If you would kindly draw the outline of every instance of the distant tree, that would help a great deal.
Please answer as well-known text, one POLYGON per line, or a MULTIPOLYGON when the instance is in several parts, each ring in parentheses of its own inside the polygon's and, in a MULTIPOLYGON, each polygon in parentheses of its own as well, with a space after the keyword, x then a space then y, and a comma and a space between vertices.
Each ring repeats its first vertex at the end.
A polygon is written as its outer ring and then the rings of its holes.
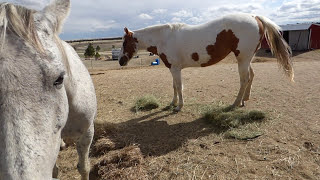
POLYGON ((95 55, 95 60, 97 60, 101 57, 100 56, 99 52, 96 52, 95 55))
POLYGON ((92 43, 89 43, 89 44, 86 50, 85 51, 84 55, 87 59, 88 56, 89 58, 94 56, 95 54, 95 50, 93 46, 92 47, 92 43))
POLYGON ((96 48, 96 52, 99 52, 101 48, 100 48, 99 44, 96 48))
POLYGON ((112 49, 116 48, 115 47, 115 45, 112 45, 112 49))

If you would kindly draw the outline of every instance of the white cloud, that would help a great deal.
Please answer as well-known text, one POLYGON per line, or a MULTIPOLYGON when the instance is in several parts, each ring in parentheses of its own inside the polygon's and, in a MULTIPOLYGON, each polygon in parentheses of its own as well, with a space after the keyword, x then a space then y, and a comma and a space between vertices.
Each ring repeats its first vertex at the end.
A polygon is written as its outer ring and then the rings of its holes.
POLYGON ((146 20, 150 20, 154 18, 149 15, 144 13, 143 13, 139 15, 139 18, 146 20))
POLYGON ((169 10, 165 9, 154 9, 152 12, 152 13, 157 14, 162 14, 167 12, 169 10))
POLYGON ((295 0, 291 1, 285 2, 271 15, 276 22, 284 24, 285 23, 309 22, 319 22, 320 18, 320 0, 295 0))
MULTIPOLYGON (((98 37, 101 31, 105 32, 102 36, 121 36, 123 33, 123 27, 127 26, 134 30, 155 24, 171 22, 181 22, 191 24, 198 24, 206 22, 227 14, 240 12, 251 13, 261 15, 268 17, 279 24, 294 23, 313 21, 319 21, 320 17, 320 0, 231 0, 227 1, 221 0, 201 0, 201 4, 198 0, 152 0, 154 1, 146 0, 133 1, 123 0, 112 1, 108 0, 99 0, 89 1, 71 0, 72 3, 70 16, 65 23, 63 32, 65 36, 75 37, 72 34, 89 32, 93 35, 98 37), (151 8, 156 6, 156 9, 151 8)), ((52 0, 0 0, 25 5, 30 8, 41 9, 52 0)), ((83 34, 78 34, 77 38, 87 38, 80 36, 83 34)))
POLYGON ((101 31, 105 31, 109 29, 119 27, 119 25, 116 21, 112 20, 109 20, 105 21, 87 17, 88 18, 83 18, 81 21, 77 20, 69 21, 69 22, 65 27, 63 31, 66 32, 90 32, 101 31))
POLYGON ((173 17, 171 20, 171 22, 175 23, 183 21, 182 20, 182 19, 178 17, 173 17))
POLYGON ((192 24, 198 24, 202 22, 202 19, 198 17, 192 17, 187 20, 187 21, 191 23, 192 24))
POLYGON ((189 12, 185 10, 180 10, 180 11, 172 13, 173 16, 180 17, 192 17, 193 16, 192 12, 189 11, 189 12))

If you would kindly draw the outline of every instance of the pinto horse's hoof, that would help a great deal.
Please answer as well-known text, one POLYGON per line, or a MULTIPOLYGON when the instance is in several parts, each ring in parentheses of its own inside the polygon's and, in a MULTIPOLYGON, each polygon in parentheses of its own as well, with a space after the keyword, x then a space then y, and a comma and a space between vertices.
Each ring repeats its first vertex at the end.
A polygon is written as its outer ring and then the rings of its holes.
POLYGON ((182 109, 178 106, 179 107, 174 108, 174 112, 180 112, 181 110, 182 109))
POLYGON ((245 107, 245 103, 243 102, 238 106, 241 107, 245 107))

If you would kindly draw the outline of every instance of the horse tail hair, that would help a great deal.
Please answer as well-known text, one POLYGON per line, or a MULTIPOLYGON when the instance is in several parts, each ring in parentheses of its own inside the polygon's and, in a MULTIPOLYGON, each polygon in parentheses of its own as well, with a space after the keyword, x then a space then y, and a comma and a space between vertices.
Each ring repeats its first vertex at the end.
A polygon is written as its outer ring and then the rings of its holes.
POLYGON ((291 58, 292 56, 292 51, 290 47, 287 43, 283 38, 280 32, 281 28, 269 19, 265 17, 259 16, 256 17, 262 22, 264 29, 264 33, 271 50, 272 54, 274 54, 280 67, 284 70, 285 75, 289 77, 292 82, 294 81, 294 72, 291 58))

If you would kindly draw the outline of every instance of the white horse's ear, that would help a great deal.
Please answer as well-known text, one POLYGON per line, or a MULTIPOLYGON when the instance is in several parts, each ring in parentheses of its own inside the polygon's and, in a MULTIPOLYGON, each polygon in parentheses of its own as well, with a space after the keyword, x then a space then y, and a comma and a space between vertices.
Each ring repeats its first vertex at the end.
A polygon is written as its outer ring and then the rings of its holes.
POLYGON ((51 4, 44 8, 43 12, 48 18, 51 22, 57 33, 60 33, 62 29, 62 24, 63 26, 64 20, 68 17, 70 10, 70 0, 53 0, 53 1, 51 4))

